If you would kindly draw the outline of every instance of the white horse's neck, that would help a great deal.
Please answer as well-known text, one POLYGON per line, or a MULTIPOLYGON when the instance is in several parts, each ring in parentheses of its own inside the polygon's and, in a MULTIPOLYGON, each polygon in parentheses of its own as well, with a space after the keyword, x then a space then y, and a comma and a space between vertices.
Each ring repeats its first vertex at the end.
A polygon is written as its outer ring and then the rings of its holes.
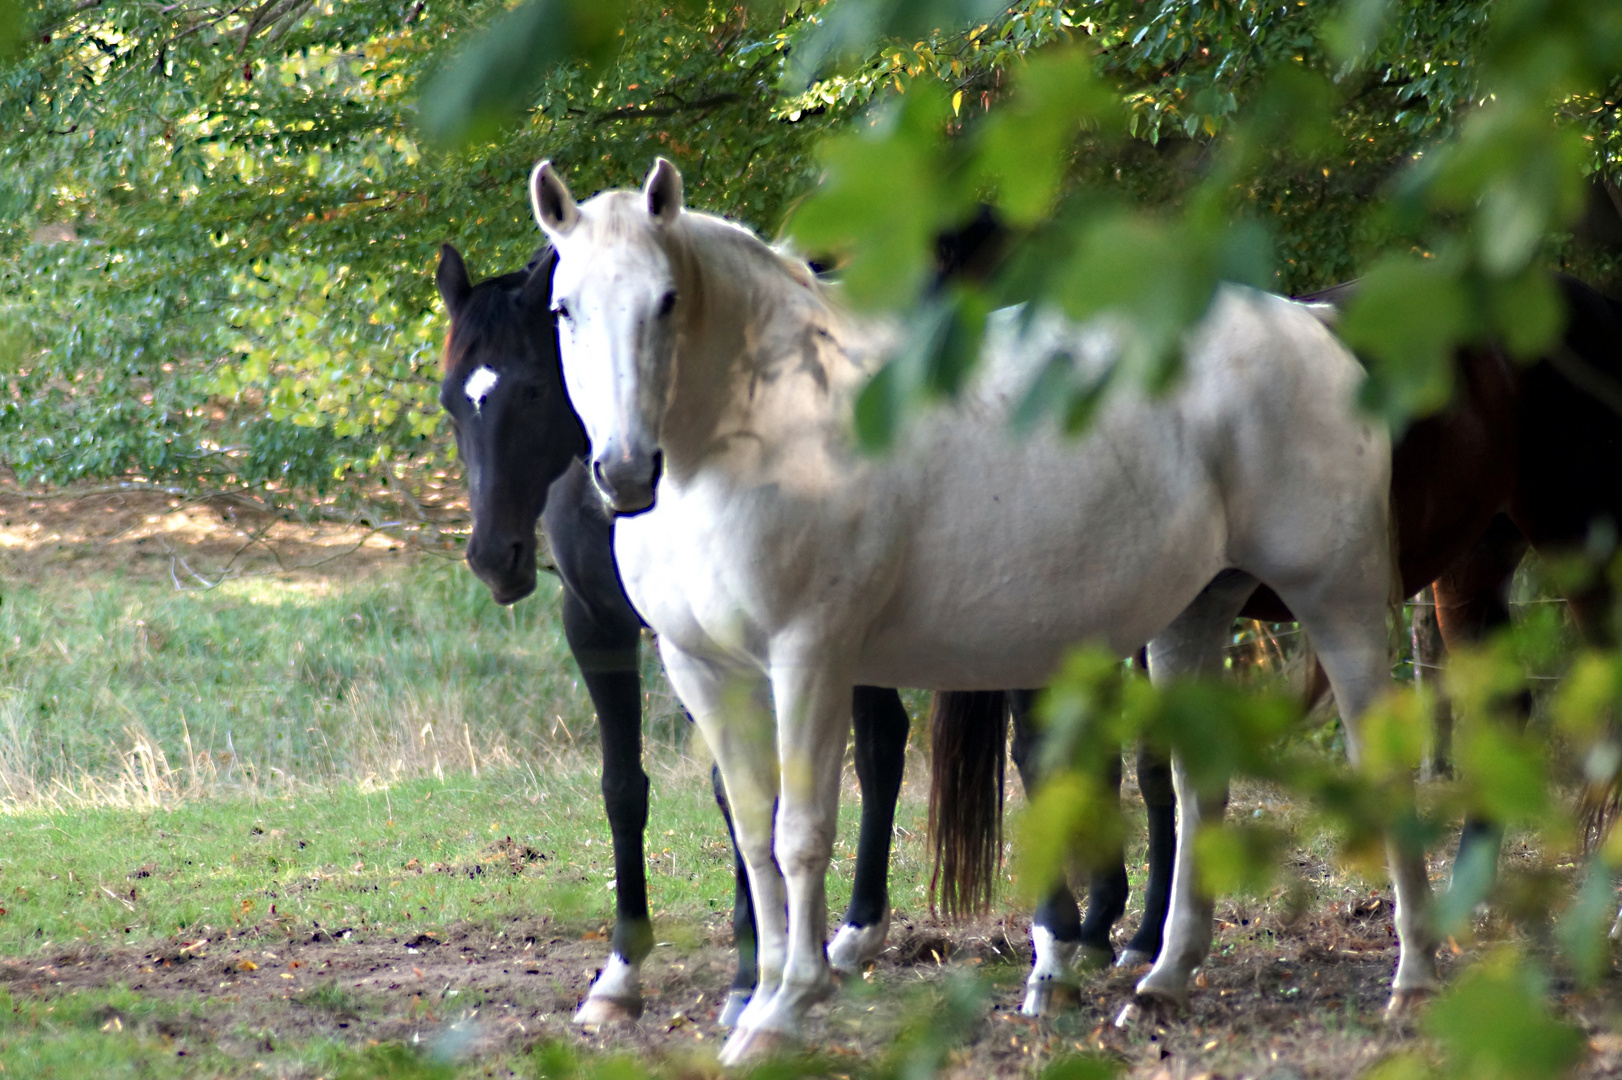
POLYGON ((852 348, 848 316, 830 302, 808 268, 781 255, 747 230, 717 217, 685 211, 665 235, 665 246, 683 303, 670 400, 660 438, 669 474, 678 479, 717 455, 728 455, 736 465, 748 460, 757 469, 787 462, 806 468, 846 443, 851 399, 869 374, 861 351, 852 348), (760 455, 766 445, 779 451, 770 462, 760 455))

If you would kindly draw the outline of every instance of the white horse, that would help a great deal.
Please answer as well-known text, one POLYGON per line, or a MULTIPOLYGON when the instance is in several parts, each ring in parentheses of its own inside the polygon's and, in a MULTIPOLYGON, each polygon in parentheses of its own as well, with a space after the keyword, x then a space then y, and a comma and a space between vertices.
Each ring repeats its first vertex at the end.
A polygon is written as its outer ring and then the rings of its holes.
MULTIPOLYGON (((797 1038, 806 1009, 829 992, 825 893, 853 684, 971 690, 1044 684, 1072 644, 1100 639, 1124 656, 1147 640, 1154 679, 1219 672, 1223 634, 1258 579, 1272 586, 1310 631, 1345 717, 1355 760, 1359 716, 1386 681, 1386 614, 1393 591, 1387 524, 1389 439, 1354 412, 1361 368, 1310 311, 1276 296, 1225 287, 1187 341, 1185 375, 1162 400, 1118 393, 1082 438, 1011 434, 1008 415, 1044 362, 1062 350, 1084 363, 1107 358, 1111 336, 1044 317, 1025 327, 1015 312, 992 318, 978 376, 964 399, 917 418, 889 457, 866 458, 852 446, 853 399, 893 343, 894 331, 850 317, 808 271, 734 223, 684 209, 680 173, 661 158, 641 192, 611 191, 578 205, 547 162, 531 174, 532 207, 559 254, 554 286, 567 388, 591 438, 595 480, 619 514, 615 552, 628 596, 655 631, 670 680, 702 731, 723 773, 755 899, 761 981, 721 1056, 731 1064, 797 1038)), ((1141 1000, 1180 1002, 1212 939, 1212 902, 1194 890, 1193 844, 1201 819, 1222 814, 1226 798, 1200 800, 1180 765, 1178 855, 1165 949, 1137 989, 1141 1000)), ((1401 947, 1393 1002, 1435 987, 1434 946, 1426 920, 1429 892, 1422 854, 1392 847, 1401 947)))

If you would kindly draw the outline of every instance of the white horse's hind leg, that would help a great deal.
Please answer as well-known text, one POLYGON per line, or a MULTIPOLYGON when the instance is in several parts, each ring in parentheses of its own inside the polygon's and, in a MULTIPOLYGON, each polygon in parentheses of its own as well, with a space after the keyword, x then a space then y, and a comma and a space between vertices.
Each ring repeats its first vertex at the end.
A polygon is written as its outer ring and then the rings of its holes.
POLYGON ((775 993, 781 981, 787 950, 786 889, 772 850, 773 815, 778 796, 777 738, 765 680, 758 672, 718 668, 688 655, 661 638, 661 653, 670 683, 692 715, 720 769, 731 809, 738 848, 747 868, 755 919, 758 977, 754 993, 739 1018, 740 1024, 753 1008, 758 1011, 775 993))
MULTIPOLYGON (((1347 734, 1348 755, 1354 768, 1361 762, 1360 720, 1389 679, 1383 605, 1376 611, 1363 610, 1359 619, 1356 606, 1348 604, 1325 605, 1327 612, 1319 615, 1291 604, 1312 640, 1331 683, 1347 734)), ((1434 992, 1439 985, 1435 961, 1436 942, 1430 919, 1431 892, 1424 851, 1398 843, 1388 835, 1387 848, 1395 895, 1395 920, 1400 952, 1390 1005, 1393 1013, 1434 992)))
MULTIPOLYGON (((1212 937, 1214 901, 1196 888, 1195 841, 1203 820, 1221 820, 1227 804, 1227 785, 1202 793, 1196 789, 1180 756, 1173 755, 1173 777, 1178 809, 1177 835, 1171 892, 1163 947, 1152 969, 1137 985, 1138 997, 1148 1003, 1181 1005, 1187 1002, 1187 982, 1208 953, 1212 937)), ((1178 619, 1149 643, 1150 677, 1158 686, 1179 678, 1221 676, 1224 638, 1238 612, 1257 584, 1254 577, 1230 570, 1213 581, 1178 619)))
POLYGON ((770 1054, 801 1039, 800 1025, 809 1007, 830 995, 834 984, 825 949, 827 925, 826 875, 836 830, 842 760, 849 734, 852 684, 828 663, 826 650, 798 649, 790 659, 773 663, 772 686, 777 712, 777 743, 780 766, 780 787, 773 852, 787 884, 788 948, 781 983, 769 999, 759 991, 740 1017, 736 1031, 722 1051, 721 1062, 728 1065, 770 1054))

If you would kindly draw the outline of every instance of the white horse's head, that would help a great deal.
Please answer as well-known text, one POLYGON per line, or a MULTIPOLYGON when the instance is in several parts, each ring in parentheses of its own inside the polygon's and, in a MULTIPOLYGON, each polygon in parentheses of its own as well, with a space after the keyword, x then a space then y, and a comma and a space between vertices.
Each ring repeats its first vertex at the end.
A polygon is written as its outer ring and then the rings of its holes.
POLYGON ((563 372, 571 400, 588 433, 592 448, 592 476, 606 500, 618 514, 636 513, 651 507, 662 466, 660 437, 676 341, 677 286, 665 234, 682 212, 682 179, 674 165, 660 157, 640 192, 610 191, 578 205, 548 162, 541 162, 531 174, 530 193, 535 217, 559 254, 552 295, 558 322, 563 372))

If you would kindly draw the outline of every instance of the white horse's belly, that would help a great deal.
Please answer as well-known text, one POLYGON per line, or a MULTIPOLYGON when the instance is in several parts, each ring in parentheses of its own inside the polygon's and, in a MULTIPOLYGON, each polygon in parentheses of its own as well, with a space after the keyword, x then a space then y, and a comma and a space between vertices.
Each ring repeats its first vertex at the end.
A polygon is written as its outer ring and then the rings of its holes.
POLYGON ((1016 441, 1005 432, 965 430, 961 441, 976 448, 972 455, 950 446, 932 448, 931 499, 923 500, 890 600, 874 619, 857 663, 859 679, 865 683, 945 689, 990 689, 1045 685, 1070 646, 1094 641, 1124 655, 1168 624, 1228 562, 1221 495, 1193 451, 1166 453, 1169 442, 1154 423, 1133 416, 1130 435, 1118 430, 1108 439, 1016 441))

